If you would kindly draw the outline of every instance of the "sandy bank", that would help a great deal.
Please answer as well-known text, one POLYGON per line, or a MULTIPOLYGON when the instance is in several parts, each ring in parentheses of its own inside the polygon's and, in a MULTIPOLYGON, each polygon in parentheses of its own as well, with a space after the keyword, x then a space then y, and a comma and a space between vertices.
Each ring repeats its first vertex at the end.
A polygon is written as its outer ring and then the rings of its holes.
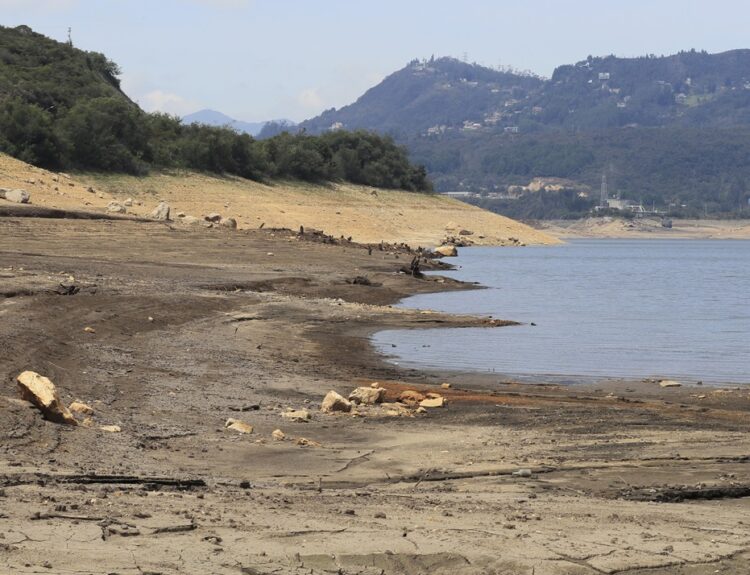
POLYGON ((127 212, 144 217, 163 199, 171 205, 173 218, 180 212, 200 218, 210 213, 235 218, 240 229, 255 229, 259 226, 296 229, 301 226, 323 230, 336 237, 352 237, 355 241, 367 243, 407 243, 413 246, 434 247, 448 236, 457 236, 462 229, 472 232, 467 238, 478 245, 515 245, 516 241, 527 244, 556 244, 558 240, 547 234, 510 219, 443 196, 339 184, 328 186, 293 183, 262 184, 234 177, 219 177, 189 172, 156 174, 141 178, 117 175, 76 174, 73 178, 44 171, 4 155, 0 154, 0 187, 23 188, 31 192, 33 204, 49 208, 104 210, 110 201, 134 200, 127 212))
POLYGON ((604 217, 573 220, 540 221, 535 224, 536 228, 560 239, 592 238, 633 239, 663 238, 686 239, 750 239, 750 220, 684 220, 674 219, 672 228, 662 227, 661 220, 650 218, 627 220, 616 218, 604 217))

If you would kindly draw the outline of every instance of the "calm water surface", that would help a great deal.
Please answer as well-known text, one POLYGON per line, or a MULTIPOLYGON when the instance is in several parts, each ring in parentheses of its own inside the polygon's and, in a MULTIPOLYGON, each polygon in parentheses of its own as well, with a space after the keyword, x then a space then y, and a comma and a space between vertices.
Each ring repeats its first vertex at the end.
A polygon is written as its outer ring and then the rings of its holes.
POLYGON ((412 367, 486 371, 518 377, 542 376, 561 381, 609 377, 662 377, 710 383, 750 383, 750 242, 727 240, 575 240, 561 247, 460 249, 460 257, 451 261, 462 267, 448 275, 463 280, 480 282, 490 289, 416 296, 403 301, 404 306, 453 312, 480 314, 519 321, 527 325, 494 329, 475 328, 386 331, 372 337, 376 346, 398 364, 412 367))

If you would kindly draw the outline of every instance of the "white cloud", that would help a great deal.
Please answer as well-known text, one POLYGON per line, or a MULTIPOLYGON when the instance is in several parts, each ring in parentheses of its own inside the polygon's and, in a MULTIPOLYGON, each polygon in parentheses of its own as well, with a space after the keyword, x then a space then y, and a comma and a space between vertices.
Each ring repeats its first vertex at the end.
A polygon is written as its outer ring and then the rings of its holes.
POLYGON ((196 101, 184 98, 176 94, 157 89, 149 92, 142 96, 139 100, 140 105, 148 112, 164 112, 176 115, 181 116, 194 112, 201 108, 201 104, 196 101))
POLYGON ((324 100, 319 94, 316 88, 307 88, 298 94, 297 101, 302 107, 308 110, 319 111, 324 108, 324 100))

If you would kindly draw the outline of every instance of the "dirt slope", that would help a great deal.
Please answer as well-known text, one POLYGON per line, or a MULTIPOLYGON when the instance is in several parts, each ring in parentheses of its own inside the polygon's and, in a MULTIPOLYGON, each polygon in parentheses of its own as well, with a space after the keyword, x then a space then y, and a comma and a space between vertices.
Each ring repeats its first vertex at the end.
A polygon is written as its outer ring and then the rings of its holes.
POLYGON ((187 172, 156 174, 141 178, 122 176, 83 174, 68 177, 39 169, 4 155, 0 155, 0 187, 21 188, 31 192, 33 204, 48 207, 103 211, 110 201, 132 199, 134 205, 127 210, 135 215, 147 215, 162 199, 169 203, 175 216, 179 211, 198 218, 213 212, 237 219, 240 230, 260 227, 316 228, 338 237, 344 235, 360 242, 405 242, 415 246, 436 246, 448 235, 455 235, 463 229, 473 232, 469 239, 480 245, 513 245, 512 237, 525 244, 556 244, 560 241, 547 234, 515 221, 445 197, 349 185, 320 186, 297 183, 262 184, 234 177, 219 177, 187 172))

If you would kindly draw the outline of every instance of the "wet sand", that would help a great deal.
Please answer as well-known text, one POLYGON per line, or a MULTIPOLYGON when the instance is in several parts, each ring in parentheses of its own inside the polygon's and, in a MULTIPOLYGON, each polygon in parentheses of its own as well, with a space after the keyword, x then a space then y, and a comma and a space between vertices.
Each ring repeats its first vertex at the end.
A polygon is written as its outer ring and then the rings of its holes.
POLYGON ((692 575, 747 572, 750 565, 749 393, 747 389, 662 388, 655 382, 627 381, 569 386, 522 384, 482 375, 415 371, 392 367, 371 348, 367 337, 379 328, 494 325, 487 318, 457 317, 389 307, 404 296, 428 291, 471 287, 435 277, 419 279, 397 272, 413 255, 348 244, 327 245, 280 230, 233 231, 131 221, 0 218, 0 438, 0 573, 303 573, 588 574, 605 573, 692 575), (332 388, 346 395, 355 387, 377 382, 387 389, 390 403, 405 389, 438 392, 449 400, 446 407, 399 416, 376 406, 355 415, 320 413, 320 400, 332 388), (48 422, 19 398, 14 378, 27 368, 52 378, 66 403, 78 398, 94 407, 95 428, 69 427, 48 422), (287 408, 309 408, 313 419, 298 423, 281 416, 287 408), (252 434, 239 434, 223 426, 229 417, 255 426, 252 434), (60 283, 81 288, 75 295, 58 295, 60 283), (121 433, 100 432, 98 425, 120 425, 121 433), (284 442, 271 438, 277 428, 286 434, 284 442), (352 283, 359 275, 373 284, 352 283))

